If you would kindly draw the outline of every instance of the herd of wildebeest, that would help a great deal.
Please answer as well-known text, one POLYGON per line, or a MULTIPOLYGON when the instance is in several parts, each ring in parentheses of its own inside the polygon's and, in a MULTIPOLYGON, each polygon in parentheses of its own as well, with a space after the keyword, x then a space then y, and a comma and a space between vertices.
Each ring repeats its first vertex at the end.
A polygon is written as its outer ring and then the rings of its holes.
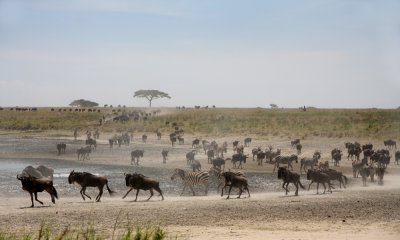
MULTIPOLYGON (((290 147, 297 150, 296 154, 282 155, 280 149, 274 149, 271 145, 266 148, 258 147, 251 149, 252 156, 245 154, 245 148, 250 147, 253 138, 245 138, 242 145, 237 139, 230 144, 226 141, 220 144, 215 141, 201 140, 197 138, 191 141, 191 150, 186 153, 186 161, 181 168, 176 168, 171 176, 171 180, 178 178, 182 180, 184 185, 181 196, 188 186, 195 196, 194 185, 203 184, 207 195, 209 183, 215 179, 218 183, 218 193, 221 186, 221 197, 227 188, 229 199, 232 187, 239 188, 238 199, 245 190, 250 198, 249 184, 244 172, 235 169, 242 169, 249 157, 259 165, 268 164, 273 164, 273 174, 277 169, 277 177, 283 181, 282 187, 288 195, 288 186, 290 182, 296 187, 295 195, 298 196, 298 187, 305 188, 301 182, 300 175, 304 172, 310 182, 308 188, 315 182, 317 186, 317 195, 319 191, 319 184, 323 185, 325 194, 327 188, 332 194, 332 181, 339 181, 339 187, 346 187, 347 177, 341 172, 330 167, 330 161, 321 161, 321 151, 315 151, 312 157, 303 157, 299 159, 302 149, 301 139, 290 141, 290 147), (207 162, 211 167, 209 171, 204 171, 199 160, 194 157, 201 152, 207 156, 207 162), (300 174, 293 171, 293 162, 300 163, 300 174), (230 162, 233 170, 225 171, 225 165, 230 162), (229 157, 225 157, 230 147, 235 152, 229 157)), ((390 151, 394 151, 395 161, 399 165, 400 151, 396 151, 396 141, 387 139, 384 143, 385 149, 374 149, 372 144, 346 143, 347 159, 352 161, 353 177, 361 176, 364 187, 369 177, 374 182, 374 175, 378 180, 378 184, 382 185, 384 175, 392 157, 390 151)), ((23 189, 29 192, 31 197, 32 207, 34 206, 33 195, 40 204, 44 204, 37 199, 37 192, 47 191, 50 195, 53 203, 58 196, 52 180, 53 170, 44 166, 36 168, 30 166, 25 169, 16 178, 22 182, 23 189)), ((107 177, 84 172, 78 172, 72 171, 67 179, 70 184, 76 183, 81 186, 80 194, 85 201, 85 196, 90 199, 92 198, 85 193, 87 187, 96 187, 100 190, 95 200, 100 201, 105 186, 110 194, 114 193, 108 186, 107 177)), ((136 202, 139 190, 150 190, 149 200, 153 195, 153 191, 157 191, 164 200, 163 194, 158 180, 136 173, 125 174, 126 185, 130 190, 122 197, 125 198, 132 189, 136 189, 136 202)), ((77 156, 80 161, 90 159, 90 153, 96 150, 99 133, 97 129, 93 135, 88 130, 85 146, 77 149, 77 156)), ((129 146, 133 139, 133 132, 127 132, 119 135, 115 135, 108 140, 110 148, 123 145, 129 146)), ((173 148, 176 143, 184 145, 183 130, 175 126, 175 131, 168 136, 173 148)), ((344 151, 336 148, 331 151, 331 158, 334 167, 339 168, 344 151)), ((131 165, 139 165, 140 158, 144 156, 144 150, 136 149, 131 152, 131 165)), ((56 147, 59 155, 65 153, 67 143, 58 143, 56 147)), ((169 150, 165 148, 161 150, 162 163, 166 164, 169 150)), ((163 136, 157 129, 156 134, 158 141, 163 136)), ((147 140, 147 135, 143 134, 141 139, 144 144, 147 140)), ((74 136, 76 141, 78 131, 74 131, 74 136)))

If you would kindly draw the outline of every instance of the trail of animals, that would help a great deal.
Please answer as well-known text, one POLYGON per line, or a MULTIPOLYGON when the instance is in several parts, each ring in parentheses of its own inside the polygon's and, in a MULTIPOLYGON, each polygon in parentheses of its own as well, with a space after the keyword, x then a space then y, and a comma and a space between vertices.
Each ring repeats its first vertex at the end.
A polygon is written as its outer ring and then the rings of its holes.
MULTIPOLYGON (((210 181, 218 181, 217 192, 221 191, 221 198, 227 192, 227 199, 229 199, 233 188, 238 189, 237 198, 241 198, 243 193, 247 193, 247 197, 250 198, 250 189, 249 182, 244 172, 237 170, 231 170, 225 171, 225 165, 227 161, 231 161, 233 169, 242 169, 249 155, 244 154, 244 148, 249 146, 252 140, 251 138, 246 138, 243 145, 239 145, 240 141, 234 141, 232 145, 235 152, 230 158, 223 158, 228 146, 227 141, 219 145, 214 141, 209 143, 208 141, 196 139, 192 141, 192 150, 186 154, 186 168, 175 168, 171 174, 171 180, 180 179, 184 185, 181 194, 182 196, 187 188, 195 196, 194 185, 203 185, 205 195, 207 195, 210 181), (207 156, 207 162, 212 165, 209 171, 202 171, 200 162, 195 159, 195 155, 199 152, 200 146, 207 156)), ((295 139, 289 143, 297 150, 297 155, 293 154, 288 156, 281 155, 280 149, 275 150, 270 146, 264 151, 261 147, 251 149, 253 159, 259 165, 266 164, 274 164, 273 173, 277 170, 277 178, 282 180, 282 188, 288 196, 290 183, 295 187, 294 195, 298 196, 299 188, 306 189, 300 177, 303 171, 309 183, 308 190, 314 182, 317 186, 317 194, 319 194, 319 184, 324 188, 322 194, 328 192, 332 193, 333 181, 339 181, 339 188, 345 188, 348 181, 347 177, 341 172, 329 167, 329 161, 318 161, 321 157, 321 151, 315 151, 311 158, 304 157, 300 159, 300 174, 293 171, 292 161, 298 163, 302 147, 299 139, 295 139)), ((391 157, 390 150, 395 150, 395 160, 398 166, 400 158, 400 152, 396 150, 396 141, 388 140, 383 142, 387 149, 373 149, 373 144, 345 143, 348 154, 347 158, 352 161, 352 169, 354 179, 360 175, 364 186, 369 177, 373 182, 376 175, 379 185, 383 185, 383 179, 391 157), (360 158, 361 152, 364 157, 360 158)), ((16 178, 22 183, 22 188, 30 194, 31 200, 31 207, 34 207, 34 200, 43 205, 43 201, 38 200, 37 193, 45 191, 50 194, 52 203, 58 198, 58 193, 53 184, 54 169, 44 166, 33 167, 28 165, 16 178)), ((94 201, 101 202, 104 186, 111 196, 117 194, 110 189, 107 177, 97 175, 87 172, 77 172, 73 170, 68 177, 68 184, 76 184, 81 187, 80 194, 83 200, 93 200, 86 192, 87 187, 96 187, 99 191, 94 201)), ((135 202, 140 190, 149 191, 150 195, 145 201, 152 199, 155 190, 164 201, 164 196, 158 180, 139 173, 121 173, 121 178, 124 177, 128 190, 122 198, 126 198, 132 190, 136 190, 135 202)), ((335 167, 339 167, 343 154, 342 150, 335 148, 331 152, 332 161, 335 167)), ((136 150, 131 153, 132 159, 131 164, 139 165, 139 158, 143 156, 143 151, 136 150)), ((78 159, 80 159, 80 149, 90 149, 97 146, 95 141, 86 141, 87 147, 78 149, 78 159)), ((58 155, 65 153, 66 143, 57 144, 58 155)), ((162 153, 163 163, 166 163, 168 151, 163 149, 162 153)), ((130 135, 126 134, 125 139, 129 139, 130 135)), ((162 135, 157 131, 157 137, 162 135)))

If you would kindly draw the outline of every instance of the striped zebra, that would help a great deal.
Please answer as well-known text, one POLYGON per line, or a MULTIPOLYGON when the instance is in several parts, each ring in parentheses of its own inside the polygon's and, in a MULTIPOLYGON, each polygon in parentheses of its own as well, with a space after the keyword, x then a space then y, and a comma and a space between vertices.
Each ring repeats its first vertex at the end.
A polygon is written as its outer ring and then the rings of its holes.
POLYGON ((301 164, 300 169, 300 174, 301 174, 303 169, 304 173, 307 173, 307 169, 305 169, 309 167, 313 170, 315 165, 316 167, 318 163, 318 157, 314 156, 312 159, 308 158, 302 158, 300 161, 301 164))
POLYGON ((193 187, 194 185, 203 184, 204 184, 205 188, 205 194, 206 196, 208 192, 209 176, 209 172, 204 171, 202 172, 188 172, 178 168, 176 168, 173 175, 171 176, 171 180, 173 180, 178 176, 182 179, 184 183, 184 187, 181 194, 182 196, 187 186, 189 186, 193 194, 194 197, 195 195, 195 191, 194 193, 193 187))
POLYGON ((297 164, 298 160, 298 156, 293 154, 290 156, 282 156, 280 155, 275 158, 275 167, 274 165, 273 173, 274 173, 276 168, 279 169, 281 163, 282 164, 286 164, 288 165, 288 169, 291 168, 293 170, 292 162, 295 161, 297 164))

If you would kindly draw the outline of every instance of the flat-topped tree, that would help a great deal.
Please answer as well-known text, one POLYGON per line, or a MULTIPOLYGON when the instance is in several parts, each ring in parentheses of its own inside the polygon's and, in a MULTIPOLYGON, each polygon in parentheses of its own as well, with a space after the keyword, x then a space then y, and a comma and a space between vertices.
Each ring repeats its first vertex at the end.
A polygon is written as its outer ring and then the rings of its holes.
POLYGON ((135 92, 133 97, 146 98, 149 102, 149 107, 151 107, 151 104, 154 99, 165 98, 171 98, 168 94, 157 90, 139 90, 135 92))
POLYGON ((83 99, 78 99, 80 100, 75 100, 70 103, 69 105, 72 107, 95 107, 99 105, 98 103, 83 99))

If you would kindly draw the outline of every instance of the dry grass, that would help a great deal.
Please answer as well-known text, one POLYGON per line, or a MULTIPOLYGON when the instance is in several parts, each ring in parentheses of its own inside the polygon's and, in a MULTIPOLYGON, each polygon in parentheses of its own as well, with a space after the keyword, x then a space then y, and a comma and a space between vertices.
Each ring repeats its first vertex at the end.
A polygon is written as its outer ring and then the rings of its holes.
MULTIPOLYGON (((178 110, 166 108, 161 110, 168 113, 153 117, 146 121, 128 122, 129 123, 109 122, 101 126, 102 131, 109 132, 115 131, 120 132, 131 130, 136 131, 155 131, 159 129, 166 134, 172 131, 171 125, 165 125, 167 121, 176 123, 184 129, 186 133, 208 136, 245 135, 300 137, 305 138, 309 136, 332 137, 336 138, 347 137, 358 137, 384 139, 390 138, 397 139, 400 134, 400 110, 366 109, 309 109, 305 112, 295 109, 263 109, 259 108, 245 109, 186 109, 178 110)), ((100 113, 53 112, 48 108, 40 108, 35 112, 17 112, 6 109, 0 111, 0 129, 5 130, 65 130, 72 130, 76 128, 84 128, 96 124, 103 115, 109 114, 112 110, 102 108, 100 113)), ((126 108, 128 112, 136 109, 126 108)))

